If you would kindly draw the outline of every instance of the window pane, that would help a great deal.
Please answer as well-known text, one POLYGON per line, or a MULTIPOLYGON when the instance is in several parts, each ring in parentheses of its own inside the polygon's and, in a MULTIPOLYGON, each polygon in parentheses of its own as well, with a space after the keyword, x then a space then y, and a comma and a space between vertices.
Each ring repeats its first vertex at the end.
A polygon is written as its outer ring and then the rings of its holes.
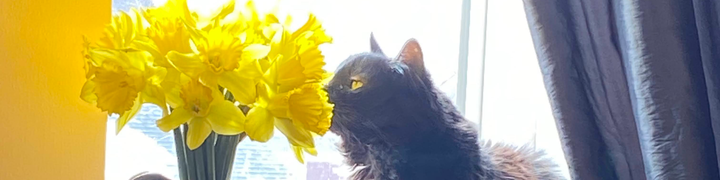
POLYGON ((567 168, 548 98, 526 18, 522 1, 489 1, 488 8, 488 14, 485 68, 482 123, 483 127, 482 138, 522 145, 529 143, 539 149, 545 150, 560 166, 567 177, 567 168))
MULTIPOLYGON (((376 39, 386 55, 394 57, 398 54, 403 44, 410 38, 416 38, 420 43, 424 55, 425 65, 435 82, 453 101, 455 97, 457 83, 456 79, 461 13, 462 0, 449 0, 445 1, 427 0, 346 0, 342 1, 332 0, 316 0, 314 4, 308 5, 324 22, 329 34, 335 37, 334 43, 326 48, 326 52, 328 64, 328 70, 333 71, 337 65, 351 54, 369 50, 369 32, 374 32, 376 39)), ((302 1, 292 1, 301 6, 302 1)))

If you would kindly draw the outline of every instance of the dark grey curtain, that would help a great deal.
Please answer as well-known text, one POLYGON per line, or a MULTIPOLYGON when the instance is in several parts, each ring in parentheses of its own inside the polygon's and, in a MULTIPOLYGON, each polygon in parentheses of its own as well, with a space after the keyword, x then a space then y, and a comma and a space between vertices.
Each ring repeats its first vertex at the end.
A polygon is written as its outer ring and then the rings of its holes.
POLYGON ((598 179, 687 179, 691 180, 720 179, 718 172, 718 159, 720 139, 720 30, 719 20, 720 1, 706 0, 525 0, 525 9, 548 93, 562 140, 563 146, 573 179, 587 180, 598 179))

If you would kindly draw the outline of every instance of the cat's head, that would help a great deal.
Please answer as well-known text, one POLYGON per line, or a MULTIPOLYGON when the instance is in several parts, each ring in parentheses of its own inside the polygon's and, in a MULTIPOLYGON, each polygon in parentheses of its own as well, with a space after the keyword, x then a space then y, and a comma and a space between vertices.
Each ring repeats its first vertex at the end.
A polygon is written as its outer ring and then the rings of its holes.
POLYGON ((326 87, 331 102, 335 104, 333 120, 331 131, 341 135, 350 135, 359 137, 389 136, 389 132, 406 130, 419 122, 414 122, 410 116, 422 114, 418 112, 430 101, 426 94, 432 90, 432 84, 425 70, 422 51, 417 40, 411 39, 406 42, 396 57, 389 57, 384 54, 371 34, 371 51, 352 55, 339 65, 333 78, 326 87))

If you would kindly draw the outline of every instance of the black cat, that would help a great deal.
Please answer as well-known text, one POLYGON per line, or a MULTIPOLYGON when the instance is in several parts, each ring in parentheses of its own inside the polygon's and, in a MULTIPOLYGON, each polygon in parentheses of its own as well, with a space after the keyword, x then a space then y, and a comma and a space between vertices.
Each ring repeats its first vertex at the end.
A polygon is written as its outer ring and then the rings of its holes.
POLYGON ((408 40, 397 57, 389 58, 382 52, 371 33, 371 52, 362 53, 351 56, 340 65, 333 78, 327 86, 330 101, 335 104, 334 113, 332 120, 331 131, 341 136, 343 141, 341 146, 348 164, 352 165, 355 171, 350 179, 365 180, 445 180, 520 179, 535 180, 564 179, 558 171, 558 167, 541 153, 525 147, 515 147, 503 144, 480 143, 475 126, 460 115, 449 99, 434 86, 424 66, 422 51, 416 39, 408 40))

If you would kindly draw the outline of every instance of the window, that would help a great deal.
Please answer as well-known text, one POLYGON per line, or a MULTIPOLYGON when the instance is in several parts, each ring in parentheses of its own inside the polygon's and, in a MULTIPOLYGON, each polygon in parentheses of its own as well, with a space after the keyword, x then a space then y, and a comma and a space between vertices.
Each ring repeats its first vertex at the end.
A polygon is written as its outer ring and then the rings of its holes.
POLYGON ((466 115, 472 119, 479 119, 478 116, 482 116, 482 125, 481 138, 495 141, 501 141, 521 145, 529 143, 538 150, 542 149, 558 163, 565 176, 569 179, 568 170, 545 87, 527 22, 522 1, 491 1, 487 2, 487 25, 483 26, 476 22, 484 16, 475 10, 485 9, 483 1, 474 2, 472 9, 472 17, 475 24, 471 24, 471 49, 485 49, 484 69, 481 61, 483 54, 470 52, 469 68, 484 70, 486 72, 478 72, 468 71, 468 92, 481 92, 483 95, 468 93, 468 109, 480 109, 478 103, 482 102, 481 114, 477 113, 470 113, 466 115), (482 29, 486 29, 485 47, 482 47, 481 36, 482 29))
MULTIPOLYGON (((323 47, 323 52, 326 56, 326 70, 333 71, 348 55, 369 50, 369 34, 373 31, 384 52, 391 56, 398 52, 405 41, 410 38, 418 38, 423 49, 426 65, 438 87, 455 101, 458 90, 458 76, 468 77, 464 96, 466 117, 479 124, 482 115, 482 138, 519 144, 536 142, 538 148, 547 150, 565 169, 564 160, 530 36, 521 1, 490 1, 487 26, 487 39, 484 43, 485 21, 485 1, 473 1, 471 5, 468 69, 466 75, 458 74, 458 64, 463 0, 436 1, 432 0, 282 0, 284 10, 303 12, 312 11, 323 22, 328 33, 334 37, 334 43, 323 47), (487 55, 483 55, 483 44, 487 46, 487 55), (483 56, 485 57, 485 68, 483 73, 483 56)), ((266 143, 258 143, 245 139, 238 147, 232 176, 234 180, 307 179, 344 179, 349 173, 349 167, 343 165, 343 158, 337 150, 338 136, 330 133, 316 141, 319 157, 306 156, 306 164, 301 164, 296 161, 284 136, 277 131, 274 138, 266 143)), ((125 180, 141 171, 153 171, 177 179, 177 163, 172 133, 164 133, 155 126, 155 121, 161 117, 162 112, 157 106, 146 104, 138 115, 116 136, 113 130, 107 133, 106 180, 125 180)), ((113 0, 113 11, 128 10, 132 7, 150 7, 162 4, 165 0, 113 0)), ((187 0, 190 7, 220 7, 224 0, 187 0)), ((108 130, 114 129, 116 116, 111 116, 108 121, 108 130)), ((276 1, 256 1, 259 7, 276 1)))

